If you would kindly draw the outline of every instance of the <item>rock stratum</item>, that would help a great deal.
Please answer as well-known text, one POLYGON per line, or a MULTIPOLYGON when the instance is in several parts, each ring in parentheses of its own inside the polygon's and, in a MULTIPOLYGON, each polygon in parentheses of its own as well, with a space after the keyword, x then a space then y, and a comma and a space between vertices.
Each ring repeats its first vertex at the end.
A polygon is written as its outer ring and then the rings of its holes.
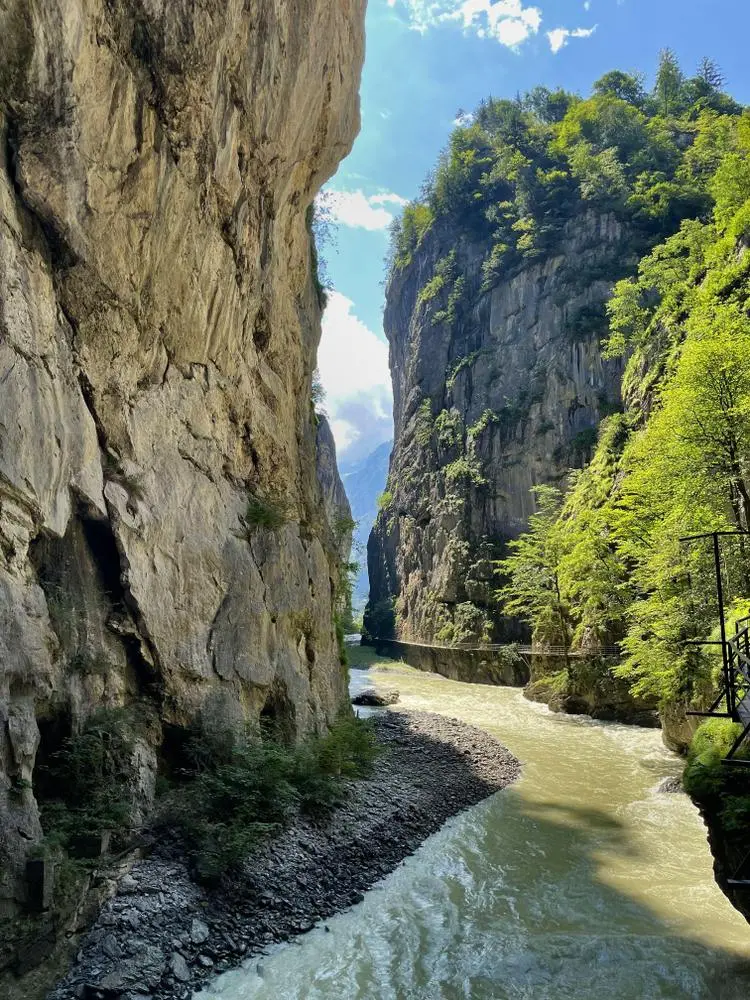
MULTIPOLYGON (((134 762, 138 809, 149 807, 158 763, 176 733, 203 717, 239 724, 269 715, 300 734, 323 727, 347 700, 333 623, 338 591, 341 542, 325 514, 346 502, 329 452, 323 460, 323 487, 316 476, 316 423, 310 388, 320 330, 321 302, 309 225, 313 197, 349 149, 359 124, 357 90, 363 54, 363 0, 303 0, 287 5, 265 0, 9 0, 0 6, 0 593, 0 916, 11 917, 30 902, 24 864, 41 837, 36 776, 65 739, 99 708, 133 707, 145 722, 134 762), (280 513, 272 530, 247 509, 251 496, 280 513)), ((0 967, 15 960, 4 948, 0 967)))

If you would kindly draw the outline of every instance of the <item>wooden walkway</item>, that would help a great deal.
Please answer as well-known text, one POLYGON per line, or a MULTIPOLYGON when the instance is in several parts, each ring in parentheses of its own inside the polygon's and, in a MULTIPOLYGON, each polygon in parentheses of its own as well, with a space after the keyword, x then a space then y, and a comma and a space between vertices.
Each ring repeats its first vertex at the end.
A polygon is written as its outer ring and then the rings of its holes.
POLYGON ((561 646, 538 646, 511 644, 442 643, 435 641, 425 642, 401 639, 387 639, 371 636, 370 643, 385 643, 429 649, 442 650, 455 650, 469 652, 479 652, 483 653, 496 651, 513 650, 524 656, 536 656, 582 658, 589 658, 600 656, 611 658, 621 656, 621 651, 619 647, 601 647, 584 650, 567 650, 561 646))

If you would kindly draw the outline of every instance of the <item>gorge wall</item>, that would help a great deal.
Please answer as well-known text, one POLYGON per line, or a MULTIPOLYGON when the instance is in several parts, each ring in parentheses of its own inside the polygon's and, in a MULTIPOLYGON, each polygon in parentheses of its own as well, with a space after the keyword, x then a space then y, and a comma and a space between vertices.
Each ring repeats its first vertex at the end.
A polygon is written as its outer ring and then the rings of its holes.
POLYGON ((371 590, 367 621, 371 634, 389 639, 393 606, 398 637, 420 641, 507 640, 524 637, 520 624, 502 618, 495 596, 497 585, 493 562, 504 554, 506 541, 520 535, 534 509, 532 486, 561 483, 571 467, 582 465, 594 448, 599 419, 619 406, 620 361, 603 361, 599 344, 606 330, 604 303, 630 252, 627 231, 614 215, 590 210, 562 226, 558 251, 540 261, 530 261, 488 289, 482 277, 487 245, 473 242, 436 222, 405 268, 393 272, 387 290, 385 321, 394 391, 395 441, 385 499, 367 549, 371 590))
POLYGON ((334 629, 342 544, 325 515, 346 504, 327 439, 322 488, 316 475, 316 421, 310 394, 322 313, 308 226, 311 199, 349 149, 358 128, 358 84, 363 52, 364 0, 301 0, 293 5, 233 0, 11 0, 0 7, 0 557, 0 916, 11 916, 27 899, 24 859, 42 835, 36 793, 38 769, 98 708, 135 707, 143 723, 134 768, 139 804, 148 806, 159 757, 168 735, 202 717, 238 724, 271 715, 299 735, 325 726, 345 702, 345 684, 334 629))
MULTIPOLYGON (((651 627, 667 606, 663 579, 686 579, 677 554, 689 521, 702 521, 694 504, 671 507, 663 489, 646 490, 665 476, 657 461, 679 451, 657 439, 648 452, 655 470, 631 497, 640 480, 628 472, 647 464, 637 444, 653 425, 685 334, 684 327, 719 234, 708 229, 716 197, 728 202, 717 219, 723 228, 742 198, 734 179, 743 176, 746 113, 722 88, 719 74, 704 69, 688 79, 668 52, 662 54, 655 89, 647 92, 640 78, 613 70, 594 83, 590 97, 539 87, 513 100, 488 98, 459 120, 417 199, 406 206, 392 233, 385 317, 394 390, 395 442, 387 486, 369 546, 371 596, 364 626, 371 637, 452 644, 535 639, 530 694, 568 710, 643 715, 658 702, 680 722, 688 699, 698 697, 691 657, 678 616, 687 597, 676 594, 671 628, 651 627), (666 505, 652 520, 667 533, 653 541, 641 531, 641 510, 666 505), (645 568, 649 552, 663 556, 663 565, 634 570, 634 553, 645 568), (621 643, 622 663, 612 662, 607 649, 621 643), (642 608, 643 621, 635 625, 629 605, 642 608), (567 648, 585 664, 568 662, 567 648)), ((705 505, 715 524, 735 517, 745 482, 727 459, 728 490, 706 474, 705 505)), ((669 473, 682 490, 681 469, 695 493, 694 453, 683 452, 669 473)), ((700 638, 715 625, 715 616, 690 627, 700 638)), ((713 324, 712 304, 695 326, 713 324)))

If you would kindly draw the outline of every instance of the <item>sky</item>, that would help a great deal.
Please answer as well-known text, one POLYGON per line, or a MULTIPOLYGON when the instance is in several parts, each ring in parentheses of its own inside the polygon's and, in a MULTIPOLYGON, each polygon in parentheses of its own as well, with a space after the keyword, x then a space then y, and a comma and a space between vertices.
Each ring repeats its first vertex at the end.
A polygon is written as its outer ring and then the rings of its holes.
POLYGON ((318 363, 342 469, 359 460, 392 435, 392 405, 387 346, 382 325, 388 225, 406 202, 417 196, 422 182, 445 145, 459 112, 473 110, 484 97, 513 97, 538 85, 562 87, 586 96, 597 79, 611 69, 643 72, 651 85, 661 48, 672 47, 689 76, 704 55, 714 59, 724 73, 728 93, 750 105, 750 75, 747 71, 746 49, 750 31, 750 0, 482 0, 369 0, 366 27, 366 55, 361 88, 362 128, 352 150, 326 188, 332 235, 321 249, 332 287, 324 319, 318 363))

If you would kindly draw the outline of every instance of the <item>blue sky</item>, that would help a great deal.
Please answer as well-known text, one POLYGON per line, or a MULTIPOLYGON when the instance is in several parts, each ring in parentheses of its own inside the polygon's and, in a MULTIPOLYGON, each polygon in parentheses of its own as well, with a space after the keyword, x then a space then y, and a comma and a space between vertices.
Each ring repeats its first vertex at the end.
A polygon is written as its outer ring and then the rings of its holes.
POLYGON ((391 435, 391 401, 386 342, 382 330, 383 282, 388 223, 404 202, 413 198, 446 142, 459 109, 472 110, 484 96, 509 97, 541 84, 587 94, 595 80, 612 68, 644 72, 651 83, 661 48, 668 46, 675 51, 686 73, 692 73, 704 54, 717 61, 727 79, 727 90, 739 100, 750 104, 750 77, 745 53, 750 32, 750 0, 494 0, 369 0, 367 19, 367 51, 361 89, 362 129, 351 153, 327 187, 335 224, 334 242, 323 249, 334 290, 324 319, 319 364, 341 464, 358 460, 391 435))

